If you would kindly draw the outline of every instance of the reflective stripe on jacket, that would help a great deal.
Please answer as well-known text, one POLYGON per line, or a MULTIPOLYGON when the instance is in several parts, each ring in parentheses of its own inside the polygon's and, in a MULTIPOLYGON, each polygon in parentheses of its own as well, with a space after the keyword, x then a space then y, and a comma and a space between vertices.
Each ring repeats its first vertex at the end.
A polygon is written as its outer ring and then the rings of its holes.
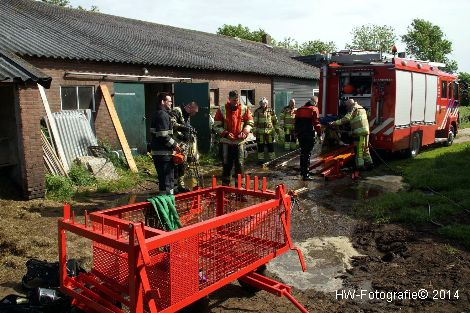
POLYGON ((361 136, 369 134, 369 124, 366 110, 363 107, 356 103, 352 108, 350 112, 347 113, 344 117, 334 123, 337 125, 341 125, 349 122, 354 136, 361 136))
POLYGON ((151 148, 152 152, 161 151, 172 152, 176 145, 176 142, 173 137, 173 133, 169 112, 164 109, 158 109, 153 115, 151 121, 151 125, 150 129, 151 135, 151 148))
POLYGON ((292 129, 294 128, 295 120, 295 115, 297 110, 296 108, 290 109, 290 107, 289 106, 285 106, 280 115, 280 124, 286 129, 292 129))
POLYGON ((277 118, 273 111, 269 108, 266 108, 266 110, 262 110, 264 109, 260 107, 254 111, 254 126, 253 133, 258 134, 272 134, 274 130, 274 129, 277 125, 277 118))

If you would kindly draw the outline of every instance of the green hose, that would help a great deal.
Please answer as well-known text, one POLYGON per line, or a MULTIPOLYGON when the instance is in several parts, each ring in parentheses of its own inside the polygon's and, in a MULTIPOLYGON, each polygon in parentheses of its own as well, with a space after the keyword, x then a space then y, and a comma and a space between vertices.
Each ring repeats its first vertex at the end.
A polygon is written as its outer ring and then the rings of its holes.
POLYGON ((164 231, 169 231, 175 230, 182 227, 176 208, 175 197, 172 195, 159 195, 152 198, 147 199, 153 206, 156 214, 164 231))

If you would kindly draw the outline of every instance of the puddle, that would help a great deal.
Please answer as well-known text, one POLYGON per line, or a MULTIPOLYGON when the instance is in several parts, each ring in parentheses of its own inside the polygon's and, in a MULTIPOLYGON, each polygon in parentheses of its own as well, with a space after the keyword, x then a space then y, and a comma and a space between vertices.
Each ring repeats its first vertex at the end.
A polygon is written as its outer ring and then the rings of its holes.
POLYGON ((405 187, 402 176, 390 175, 385 175, 381 176, 377 176, 367 177, 365 181, 369 184, 381 187, 387 191, 390 192, 397 192, 405 187))
POLYGON ((397 192, 405 187, 402 176, 384 175, 382 176, 378 176, 368 177, 353 184, 331 185, 327 187, 333 195, 348 199, 359 200, 364 200, 376 197, 384 193, 391 192, 397 192))
POLYGON ((366 183, 361 181, 356 184, 352 185, 330 186, 330 190, 333 195, 344 198, 358 200, 364 200, 379 196, 386 192, 383 188, 366 183))
POLYGON ((326 237, 312 238, 295 245, 302 250, 307 267, 307 272, 302 272, 299 260, 297 254, 293 251, 288 252, 272 260, 268 265, 268 270, 281 278, 284 283, 302 290, 312 289, 323 292, 333 292, 341 288, 343 280, 340 276, 344 273, 346 269, 351 268, 351 257, 360 255, 353 247, 348 237, 340 236, 336 237, 326 237))

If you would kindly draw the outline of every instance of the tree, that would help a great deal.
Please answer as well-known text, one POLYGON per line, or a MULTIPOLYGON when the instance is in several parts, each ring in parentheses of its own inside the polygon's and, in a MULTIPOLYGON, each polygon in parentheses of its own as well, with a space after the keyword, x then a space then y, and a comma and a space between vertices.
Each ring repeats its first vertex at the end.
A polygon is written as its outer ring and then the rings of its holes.
POLYGON ((249 31, 251 30, 247 27, 240 24, 236 25, 237 26, 233 25, 224 24, 223 26, 218 28, 217 33, 217 34, 222 35, 233 37, 237 37, 243 39, 259 42, 262 42, 262 38, 264 34, 267 34, 264 30, 260 28, 260 29, 253 31, 249 31))
POLYGON ((63 7, 69 7, 70 5, 70 1, 68 0, 40 0, 43 2, 51 4, 56 5, 63 7))
POLYGON ((470 91, 470 73, 463 72, 459 72, 458 76, 459 80, 460 92, 460 104, 462 105, 466 105, 466 106, 470 105, 469 93, 470 91))
POLYGON ((414 19, 407 30, 407 34, 401 36, 402 41, 406 44, 406 52, 414 57, 418 59, 446 63, 446 67, 445 70, 452 72, 456 71, 458 67, 456 61, 448 59, 447 55, 452 52, 452 42, 446 39, 444 34, 438 25, 434 25, 428 21, 421 19, 414 19))
POLYGON ((295 39, 291 37, 287 37, 282 41, 277 41, 274 39, 272 39, 272 43, 274 47, 275 46, 291 50, 295 50, 298 51, 300 46, 299 47, 299 43, 295 39))
POLYGON ((397 37, 394 33, 394 29, 392 27, 385 25, 381 26, 372 24, 369 24, 358 27, 356 27, 350 32, 353 36, 352 43, 346 45, 346 48, 351 49, 356 49, 374 51, 391 51, 392 46, 396 43, 397 37))
POLYGON ((336 45, 333 41, 326 42, 319 40, 316 40, 312 41, 308 41, 301 44, 299 51, 301 55, 310 55, 318 53, 329 53, 333 52, 337 50, 336 45))
MULTIPOLYGON (((63 7, 66 7, 73 8, 71 5, 69 0, 41 0, 41 1, 46 3, 63 7)), ((96 6, 91 6, 91 9, 90 7, 89 11, 95 12, 99 12, 99 8, 96 6)), ((88 10, 81 6, 78 6, 77 9, 82 10, 88 10)))

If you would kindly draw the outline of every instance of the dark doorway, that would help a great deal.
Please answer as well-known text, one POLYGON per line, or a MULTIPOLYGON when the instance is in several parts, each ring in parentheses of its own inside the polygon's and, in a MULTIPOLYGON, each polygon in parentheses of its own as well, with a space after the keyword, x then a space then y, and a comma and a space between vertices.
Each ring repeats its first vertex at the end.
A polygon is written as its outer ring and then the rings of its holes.
POLYGON ((17 101, 17 94, 15 85, 11 84, 0 84, 0 163, 0 175, 15 183, 17 185, 22 185, 21 181, 22 177, 20 169, 20 161, 18 149, 18 131, 17 114, 15 108, 17 101))
POLYGON ((209 87, 209 83, 176 83, 174 86, 174 105, 182 105, 195 100, 199 106, 199 112, 195 116, 191 118, 191 123, 193 127, 195 127, 198 133, 197 140, 198 138, 198 147, 199 151, 205 153, 209 151, 211 142, 210 138, 211 134, 210 131, 209 118, 210 110, 209 87))

